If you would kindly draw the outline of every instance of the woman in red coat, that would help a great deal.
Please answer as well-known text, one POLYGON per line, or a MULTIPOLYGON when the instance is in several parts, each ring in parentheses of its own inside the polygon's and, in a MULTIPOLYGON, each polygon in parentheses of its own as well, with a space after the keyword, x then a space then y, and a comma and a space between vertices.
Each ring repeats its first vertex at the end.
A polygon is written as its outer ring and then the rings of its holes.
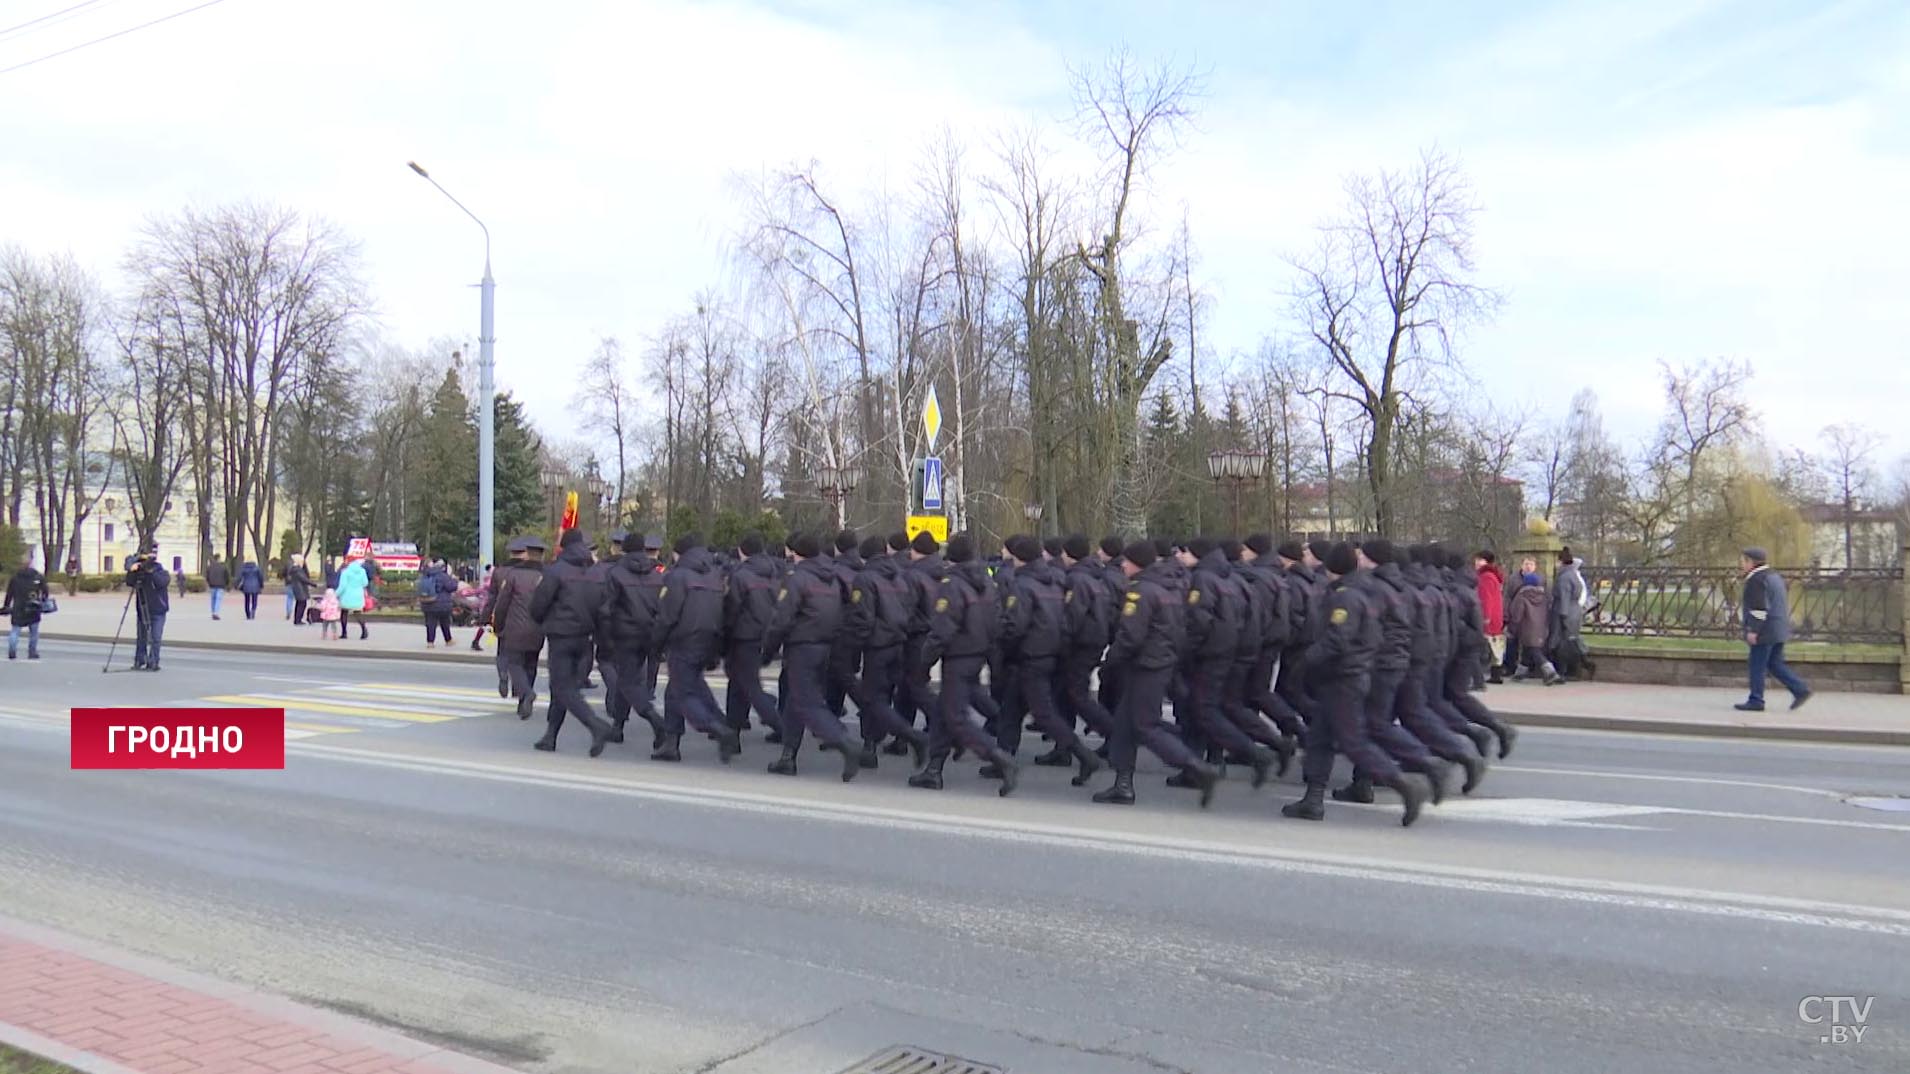
POLYGON ((1478 577, 1478 590, 1482 608, 1484 627, 1493 657, 1489 670, 1488 682, 1496 684, 1503 682, 1501 671, 1505 647, 1504 596, 1504 574, 1496 563, 1496 556, 1491 550, 1484 550, 1475 555, 1475 567, 1478 577))

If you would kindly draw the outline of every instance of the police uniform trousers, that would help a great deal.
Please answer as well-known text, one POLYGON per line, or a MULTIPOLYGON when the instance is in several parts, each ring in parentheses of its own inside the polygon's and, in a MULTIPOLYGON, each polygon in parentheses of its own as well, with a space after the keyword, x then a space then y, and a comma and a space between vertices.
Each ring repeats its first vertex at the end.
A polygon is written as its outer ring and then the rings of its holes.
POLYGON ((1407 676, 1407 670, 1374 670, 1365 703, 1366 726, 1369 737, 1406 770, 1429 774, 1435 770, 1435 757, 1421 740, 1396 721, 1399 696, 1407 676))
POLYGON ((1335 751, 1344 754, 1353 764, 1356 770, 1381 783, 1387 783, 1402 777, 1401 767, 1366 732, 1365 701, 1369 688, 1368 677, 1351 677, 1320 680, 1313 689, 1321 707, 1308 724, 1303 765, 1304 781, 1311 786, 1325 786, 1331 777, 1335 751))
POLYGON ((649 684, 650 655, 635 641, 614 644, 610 654, 610 663, 605 666, 615 668, 614 675, 606 670, 607 706, 615 723, 620 726, 626 722, 630 713, 635 712, 640 716, 654 707, 654 694, 649 684))
POLYGON ((1307 675, 1307 645, 1288 645, 1281 650, 1274 692, 1309 725, 1321 707, 1310 690, 1307 675))
POLYGON ((998 746, 985 735, 981 724, 971 716, 970 706, 993 708, 992 700, 981 687, 980 676, 987 659, 983 654, 968 656, 948 656, 941 660, 941 690, 930 728, 930 753, 935 756, 945 756, 956 744, 979 756, 989 756, 998 746))
MULTIPOLYGON (((1074 648, 1063 656, 1060 667, 1064 717, 1080 720, 1109 742, 1113 736, 1114 717, 1102 704, 1093 688, 1092 679, 1101 655, 1100 649, 1074 648)), ((1111 677, 1110 669, 1102 667, 1103 680, 1111 677)))
POLYGON ((1413 666, 1403 679, 1395 700, 1395 712, 1399 723, 1437 757, 1457 763, 1476 755, 1469 738, 1451 727, 1433 708, 1429 702, 1426 686, 1428 680, 1427 669, 1422 666, 1413 666))
POLYGON ((582 685, 586 680, 594 657, 594 641, 587 636, 553 636, 549 637, 551 700, 547 711, 548 737, 554 741, 567 715, 576 718, 597 738, 609 733, 609 725, 594 713, 583 694, 582 685))
POLYGON ((1188 677, 1187 705, 1181 711, 1189 712, 1199 732, 1199 740, 1203 745, 1245 755, 1253 753, 1254 742, 1235 722, 1228 710, 1226 688, 1234 664, 1230 654, 1201 659, 1194 664, 1188 677))
POLYGON ((1245 657, 1237 655, 1230 667, 1223 696, 1226 714, 1240 731, 1255 742, 1271 747, 1280 745, 1283 733, 1264 717, 1251 696, 1252 677, 1259 658, 1257 654, 1245 657))
POLYGON ((1449 703, 1470 723, 1485 726, 1501 738, 1505 737, 1505 724, 1469 691, 1473 672, 1472 661, 1463 654, 1454 657, 1447 667, 1445 675, 1445 696, 1449 703))
POLYGON ((511 696, 520 698, 528 696, 534 692, 539 667, 540 649, 523 650, 519 649, 505 649, 500 646, 499 657, 509 677, 511 696))
POLYGON ((851 644, 839 642, 831 644, 827 662, 826 691, 826 702, 830 711, 840 719, 846 714, 845 700, 856 676, 859 651, 851 644))
POLYGON ((1017 752, 1023 735, 1023 715, 1032 716, 1038 727, 1061 749, 1072 751, 1078 740, 1071 721, 1064 718, 1055 703, 1054 677, 1058 663, 1054 656, 1015 659, 1009 669, 1011 691, 1002 706, 996 729, 996 743, 1012 756, 1017 752))
POLYGON ((790 754, 802 744, 805 727, 846 753, 856 752, 851 735, 827 704, 826 691, 832 645, 825 642, 788 644, 784 648, 784 665, 788 672, 790 696, 786 705, 783 747, 790 754))
POLYGON ((1248 670, 1245 685, 1245 702, 1274 723, 1284 735, 1298 738, 1304 734, 1304 719, 1289 700, 1277 693, 1273 686, 1276 666, 1281 660, 1282 649, 1278 646, 1264 646, 1260 651, 1248 670))
POLYGON ((667 653, 669 678, 665 693, 665 733, 681 736, 684 732, 686 721, 700 733, 717 734, 724 730, 723 715, 704 676, 705 657, 700 650, 680 646, 670 648, 667 653))
POLYGON ((863 650, 860 662, 860 675, 852 681, 849 695, 857 707, 860 736, 865 744, 872 748, 891 734, 906 740, 915 737, 917 733, 911 724, 899 715, 892 702, 902 669, 902 645, 897 644, 863 650))
POLYGON ((619 671, 616 665, 614 647, 607 634, 600 633, 594 638, 594 663, 602 676, 605 693, 605 709, 613 724, 620 725, 628 719, 629 707, 618 687, 619 671))
POLYGON ((925 729, 932 728, 940 701, 931 683, 931 665, 925 658, 926 635, 912 635, 905 640, 903 647, 902 679, 897 688, 895 707, 900 717, 913 726, 914 718, 919 714, 925 729))
POLYGON ((776 729, 781 726, 777 702, 764 687, 761 680, 761 642, 759 638, 731 638, 725 657, 725 669, 728 680, 725 699, 725 715, 728 725, 740 731, 749 728, 749 717, 752 710, 765 726, 776 729))
POLYGON ((1176 674, 1173 668, 1146 669, 1130 667, 1123 675, 1120 690, 1120 707, 1115 713, 1113 723, 1114 737, 1110 745, 1110 759, 1117 771, 1133 772, 1137 756, 1137 747, 1143 745, 1168 765, 1178 768, 1186 768, 1197 763, 1199 759, 1180 738, 1165 727, 1162 717, 1162 709, 1169 681, 1176 674))

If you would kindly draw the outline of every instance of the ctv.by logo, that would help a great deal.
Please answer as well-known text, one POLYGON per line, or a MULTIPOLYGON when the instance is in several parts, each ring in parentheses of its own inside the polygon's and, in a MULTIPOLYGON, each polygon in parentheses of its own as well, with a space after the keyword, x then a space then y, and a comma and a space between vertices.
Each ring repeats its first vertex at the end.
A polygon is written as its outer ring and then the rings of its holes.
POLYGON ((1803 1023, 1818 1027, 1822 1031, 1818 1037, 1819 1044, 1860 1044, 1867 1029, 1868 1014, 1875 997, 1835 996, 1806 996, 1798 1002, 1798 1016, 1803 1023))

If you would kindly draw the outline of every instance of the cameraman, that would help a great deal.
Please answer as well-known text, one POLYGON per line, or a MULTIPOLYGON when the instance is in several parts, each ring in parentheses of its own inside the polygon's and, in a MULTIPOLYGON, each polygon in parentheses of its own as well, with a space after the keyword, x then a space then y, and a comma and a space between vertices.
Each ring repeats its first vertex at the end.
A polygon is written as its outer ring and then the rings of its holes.
POLYGON ((128 569, 125 580, 137 603, 137 631, 133 669, 158 672, 160 668, 160 651, 166 617, 169 611, 169 573, 159 564, 157 547, 146 546, 128 569))

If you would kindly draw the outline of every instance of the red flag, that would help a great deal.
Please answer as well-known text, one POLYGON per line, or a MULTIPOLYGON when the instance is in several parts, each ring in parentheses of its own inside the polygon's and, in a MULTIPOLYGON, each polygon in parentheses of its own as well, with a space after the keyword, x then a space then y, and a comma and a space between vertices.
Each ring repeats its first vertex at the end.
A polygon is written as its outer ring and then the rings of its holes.
POLYGON ((565 506, 559 532, 576 529, 578 521, 578 494, 573 491, 566 494, 565 506))

